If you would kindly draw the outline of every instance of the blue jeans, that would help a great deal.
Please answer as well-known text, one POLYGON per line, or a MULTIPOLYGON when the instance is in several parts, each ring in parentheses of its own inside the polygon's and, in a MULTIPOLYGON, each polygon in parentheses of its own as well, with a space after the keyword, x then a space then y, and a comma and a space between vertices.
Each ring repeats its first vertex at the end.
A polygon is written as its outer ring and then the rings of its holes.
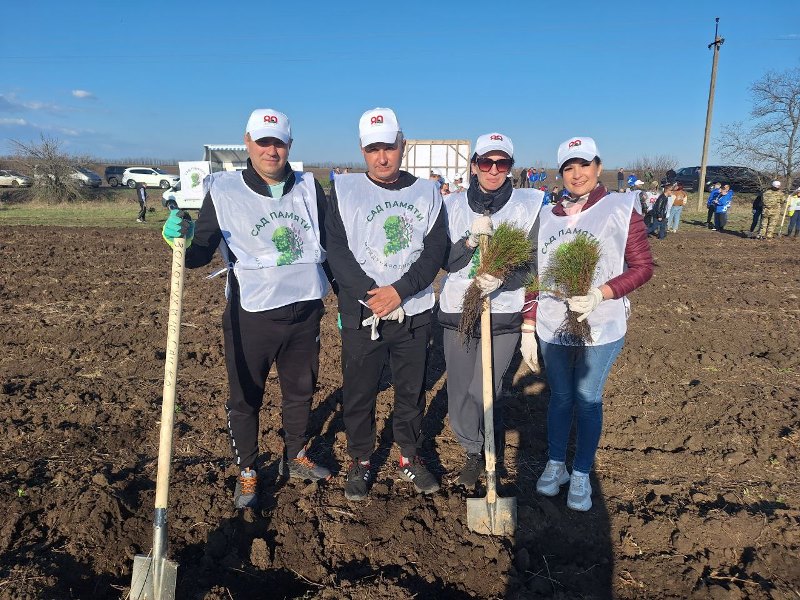
POLYGON ((547 420, 549 460, 566 462, 566 451, 574 413, 576 422, 576 448, 572 469, 585 473, 591 471, 601 433, 603 416, 602 392, 611 368, 624 344, 624 338, 611 343, 589 347, 567 346, 539 341, 550 391, 547 420))
POLYGON ((668 228, 676 232, 677 232, 680 222, 680 218, 683 210, 683 206, 672 206, 669 213, 668 222, 668 228))
POLYGON ((667 218, 663 218, 659 221, 654 216, 651 224, 648 229, 648 235, 657 232, 658 239, 664 239, 666 236, 667 222, 667 218))

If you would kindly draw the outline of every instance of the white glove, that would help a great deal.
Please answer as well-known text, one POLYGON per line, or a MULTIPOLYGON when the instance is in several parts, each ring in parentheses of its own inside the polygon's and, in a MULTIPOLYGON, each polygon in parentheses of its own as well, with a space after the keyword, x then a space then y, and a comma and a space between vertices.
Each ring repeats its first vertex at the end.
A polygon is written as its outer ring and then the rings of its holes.
POLYGON ((494 233, 493 223, 489 216, 484 215, 475 218, 470 227, 470 233, 467 242, 471 248, 476 248, 478 247, 481 235, 485 235, 492 236, 494 233))
POLYGON ((377 318, 374 314, 362 321, 362 326, 371 326, 371 340, 375 341, 380 337, 377 329, 379 321, 384 320, 393 320, 401 323, 404 321, 405 315, 404 309, 400 306, 383 317, 377 318))
POLYGON ((400 306, 386 315, 380 318, 382 320, 393 321, 397 321, 400 323, 404 322, 405 314, 404 309, 400 306))
POLYGON ((523 359, 533 373, 539 373, 538 352, 538 348, 536 339, 535 328, 530 331, 525 331, 526 326, 523 324, 523 330, 521 335, 520 350, 523 359))
POLYGON ((490 294, 499 288, 502 284, 503 280, 488 274, 482 274, 475 277, 475 282, 481 291, 481 295, 485 296, 490 294))
POLYGON ((584 296, 573 296, 567 300, 568 304, 569 310, 580 314, 577 319, 578 322, 582 322, 588 317, 591 312, 595 310, 603 300, 603 294, 599 288, 593 288, 584 296))

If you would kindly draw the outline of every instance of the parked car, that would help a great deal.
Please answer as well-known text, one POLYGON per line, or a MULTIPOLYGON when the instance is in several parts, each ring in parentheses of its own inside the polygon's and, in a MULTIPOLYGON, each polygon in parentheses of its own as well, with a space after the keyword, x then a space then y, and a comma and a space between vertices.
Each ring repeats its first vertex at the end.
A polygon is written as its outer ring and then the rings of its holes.
POLYGON ((144 167, 132 167, 125 170, 122 175, 121 183, 130 188, 135 188, 137 183, 143 183, 148 187, 159 187, 165 190, 173 186, 179 181, 179 176, 167 173, 161 169, 144 167))
POLYGON ((27 187, 31 186, 33 182, 32 178, 23 175, 13 170, 0 170, 0 186, 21 187, 27 187))
POLYGON ((110 165, 105 168, 104 176, 107 183, 112 187, 116 187, 122 183, 122 176, 124 172, 128 167, 124 166, 120 166, 110 165))
MULTIPOLYGON (((768 177, 751 168, 739 166, 723 166, 716 165, 707 167, 703 189, 708 192, 715 182, 729 183, 735 192, 749 192, 754 193, 763 190, 767 183, 768 177)), ((681 168, 673 172, 668 172, 666 177, 661 180, 661 185, 667 185, 679 183, 688 191, 697 191, 700 172, 699 166, 681 168)))
POLYGON ((101 186, 102 182, 102 178, 96 173, 87 168, 78 166, 70 176, 72 178, 76 180, 81 186, 88 187, 92 187, 96 188, 101 186))

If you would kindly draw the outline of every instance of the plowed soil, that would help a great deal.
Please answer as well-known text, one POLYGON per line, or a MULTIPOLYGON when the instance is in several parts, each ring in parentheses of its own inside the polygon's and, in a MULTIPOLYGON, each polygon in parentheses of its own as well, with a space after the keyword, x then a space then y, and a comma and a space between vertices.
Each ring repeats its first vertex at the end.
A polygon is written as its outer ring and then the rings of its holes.
MULTIPOLYGON (((565 507, 565 490, 553 500, 535 495, 535 481, 546 461, 545 417, 548 394, 544 380, 515 359, 507 378, 503 400, 508 432, 502 495, 517 497, 520 519, 514 539, 479 536, 466 529, 466 493, 451 483, 463 459, 446 420, 446 375, 437 336, 431 348, 424 454, 443 483, 441 492, 424 498, 395 476, 396 453, 391 440, 392 387, 388 367, 378 402, 380 475, 367 501, 354 505, 343 498, 345 447, 340 405, 341 381, 335 299, 328 296, 322 334, 323 354, 313 412, 313 453, 338 473, 321 485, 285 482, 276 473, 281 446, 278 380, 271 373, 261 422, 263 463, 261 490, 266 506, 257 514, 236 514, 231 502, 234 478, 223 413, 227 390, 222 344, 223 280, 204 278, 218 263, 186 274, 169 513, 170 556, 179 563, 177 598, 400 598, 800 598, 800 484, 797 477, 800 448, 800 244, 786 240, 762 243, 686 225, 681 233, 653 243, 657 266, 653 281, 632 295, 633 310, 626 345, 611 374, 605 395, 605 425, 593 480, 594 508, 579 514, 565 507)), ((0 337, 0 507, 0 598, 126 598, 134 555, 150 552, 166 325, 170 255, 155 229, 115 230, 0 226, 0 337)))

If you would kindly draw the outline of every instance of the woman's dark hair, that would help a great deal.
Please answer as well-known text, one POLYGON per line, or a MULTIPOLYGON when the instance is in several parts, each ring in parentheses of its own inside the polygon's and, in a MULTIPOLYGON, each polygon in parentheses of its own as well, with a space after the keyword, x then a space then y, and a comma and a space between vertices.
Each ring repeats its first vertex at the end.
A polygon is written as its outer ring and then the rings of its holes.
MULTIPOLYGON (((566 165, 577 159, 571 159, 567 161, 559 168, 559 174, 563 176, 563 170, 566 165)), ((599 156, 595 156, 593 160, 590 162, 594 162, 597 166, 601 166, 601 160, 599 156)), ((585 161, 587 163, 591 161, 585 161)))

